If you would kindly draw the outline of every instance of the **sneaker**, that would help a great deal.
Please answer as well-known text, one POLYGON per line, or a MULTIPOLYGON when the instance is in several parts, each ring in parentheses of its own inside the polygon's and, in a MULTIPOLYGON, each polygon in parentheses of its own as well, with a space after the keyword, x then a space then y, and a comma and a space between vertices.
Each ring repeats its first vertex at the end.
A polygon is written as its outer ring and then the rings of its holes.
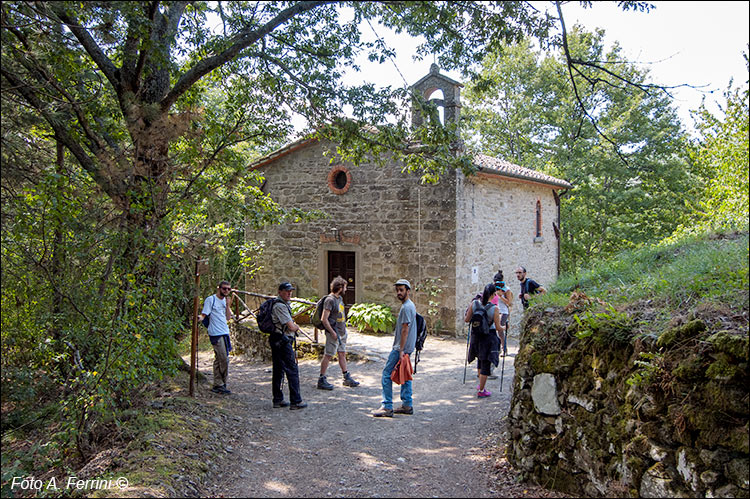
POLYGON ((317 386, 318 389, 327 390, 333 390, 334 386, 331 384, 327 382, 327 380, 326 376, 320 376, 318 381, 317 386))
POLYGON ((215 393, 220 394, 222 393, 222 387, 218 386, 215 386, 211 388, 211 391, 215 393))
POLYGON ((275 408, 279 408, 288 407, 290 404, 288 402, 284 401, 279 401, 281 402, 273 402, 273 407, 275 408))
POLYGON ((374 417, 387 417, 392 418, 394 413, 393 409, 389 409, 381 408, 380 410, 374 413, 373 414, 374 417))
POLYGON ((225 384, 221 386, 222 393, 227 394, 231 394, 231 392, 226 386, 226 384, 225 384))
POLYGON ((360 383, 354 380, 348 372, 344 377, 343 384, 344 386, 353 387, 359 386, 360 383))
POLYGON ((485 390, 480 391, 477 393, 477 397, 480 398, 489 397, 491 396, 491 392, 490 391, 485 389, 485 390))
POLYGON ((212 387, 211 391, 218 394, 231 394, 231 391, 230 391, 223 386, 216 386, 212 387))
POLYGON ((290 410, 297 410, 304 409, 309 404, 302 402, 299 403, 290 405, 290 410))
POLYGON ((413 415, 414 411, 412 406, 403 406, 403 405, 398 408, 394 409, 393 412, 395 414, 400 414, 413 415))

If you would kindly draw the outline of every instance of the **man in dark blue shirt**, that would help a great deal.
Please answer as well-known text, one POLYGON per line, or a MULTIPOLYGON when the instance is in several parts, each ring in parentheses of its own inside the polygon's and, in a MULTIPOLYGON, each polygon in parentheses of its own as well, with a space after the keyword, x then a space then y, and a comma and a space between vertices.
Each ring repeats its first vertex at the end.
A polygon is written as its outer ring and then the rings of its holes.
POLYGON ((517 279, 520 281, 521 289, 519 296, 525 310, 528 306, 528 301, 531 294, 543 294, 547 290, 532 279, 526 277, 526 268, 522 266, 517 268, 515 272, 517 279))

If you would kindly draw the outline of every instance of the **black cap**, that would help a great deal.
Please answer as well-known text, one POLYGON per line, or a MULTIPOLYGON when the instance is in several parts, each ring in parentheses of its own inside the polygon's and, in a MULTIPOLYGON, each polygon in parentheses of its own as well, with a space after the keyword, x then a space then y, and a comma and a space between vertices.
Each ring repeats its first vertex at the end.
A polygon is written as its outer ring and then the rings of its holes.
POLYGON ((278 290, 281 291, 288 291, 295 290, 291 283, 287 282, 284 282, 280 284, 278 290))

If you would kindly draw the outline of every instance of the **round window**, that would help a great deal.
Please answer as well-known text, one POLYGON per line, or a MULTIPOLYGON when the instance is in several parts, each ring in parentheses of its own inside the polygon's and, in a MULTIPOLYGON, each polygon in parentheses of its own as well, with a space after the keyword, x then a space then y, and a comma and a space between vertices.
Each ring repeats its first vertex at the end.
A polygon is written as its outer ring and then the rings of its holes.
POLYGON ((334 166, 330 171, 327 180, 329 189, 335 194, 340 195, 347 192, 351 185, 351 174, 347 168, 339 165, 340 166, 334 166))

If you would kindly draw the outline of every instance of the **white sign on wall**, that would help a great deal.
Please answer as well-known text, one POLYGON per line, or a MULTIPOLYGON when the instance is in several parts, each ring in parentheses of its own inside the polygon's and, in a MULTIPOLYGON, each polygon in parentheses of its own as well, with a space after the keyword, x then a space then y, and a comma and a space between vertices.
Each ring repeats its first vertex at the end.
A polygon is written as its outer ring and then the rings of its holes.
POLYGON ((472 275, 471 280, 473 284, 479 283, 478 282, 478 271, 479 271, 478 267, 473 267, 472 270, 472 275))

